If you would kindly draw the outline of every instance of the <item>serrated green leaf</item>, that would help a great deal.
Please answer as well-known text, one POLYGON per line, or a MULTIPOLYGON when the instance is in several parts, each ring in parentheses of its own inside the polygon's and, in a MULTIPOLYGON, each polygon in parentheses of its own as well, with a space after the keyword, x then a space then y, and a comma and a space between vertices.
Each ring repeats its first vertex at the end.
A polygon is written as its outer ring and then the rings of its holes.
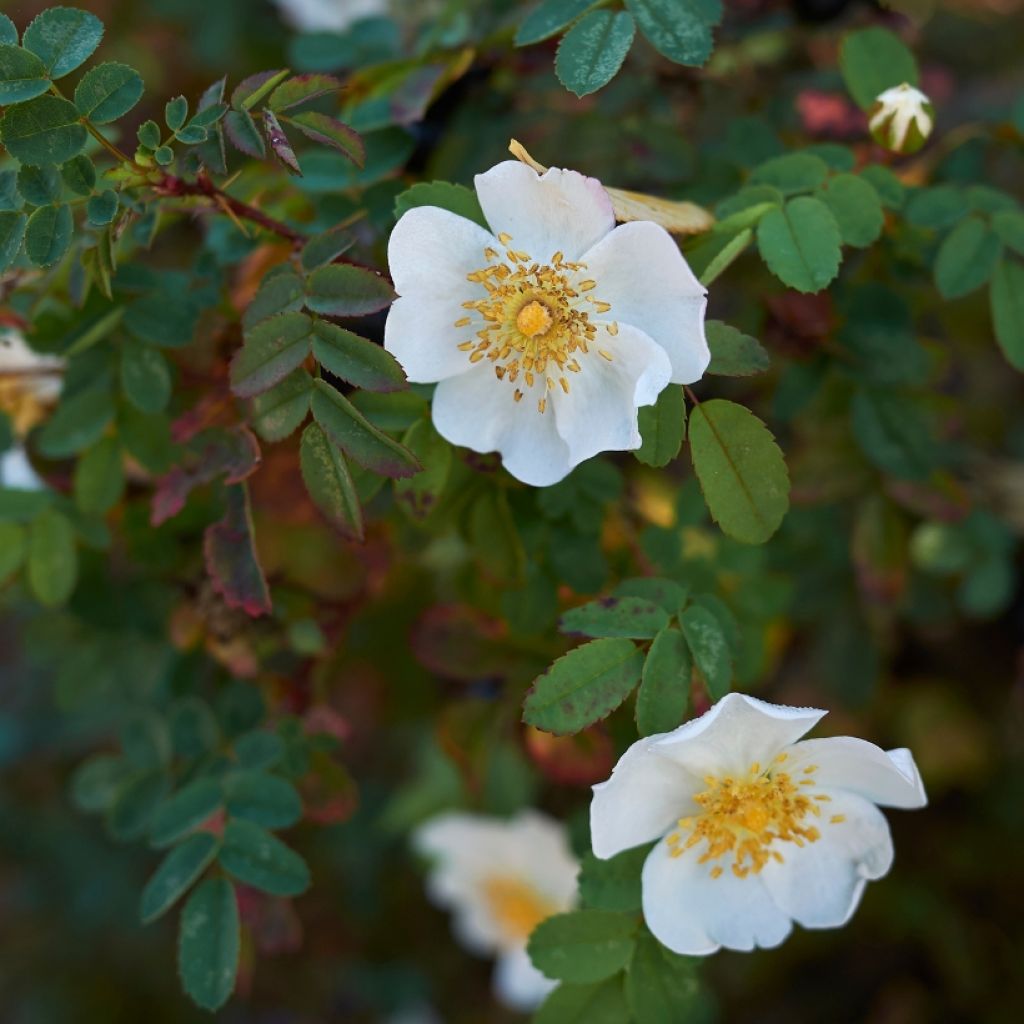
POLYGON ((331 263, 337 257, 349 249, 354 244, 355 238, 346 227, 337 227, 324 232, 311 238, 304 246, 300 255, 300 259, 303 270, 310 272, 321 266, 331 263))
POLYGON ((265 143, 250 113, 246 110, 229 110, 225 115, 223 121, 224 128, 229 139, 235 147, 245 154, 257 158, 263 158, 266 154, 266 148, 265 143))
POLYGON ((140 900, 140 919, 143 924, 147 924, 159 918, 184 894, 214 860, 219 845, 216 837, 209 833, 196 833, 183 841, 166 855, 143 889, 140 900))
POLYGON ((149 833, 151 844, 158 848, 166 847, 196 828, 223 806, 224 798, 220 782, 216 779, 207 777, 197 779, 185 785, 163 801, 155 810, 149 824, 149 833))
POLYGON ((28 217, 24 213, 12 211, 0 211, 0 272, 6 270, 13 262, 21 248, 28 217))
POLYGON ((878 193, 868 182, 853 174, 842 173, 831 177, 818 194, 832 212, 838 226, 843 244, 864 249, 878 239, 884 226, 884 214, 878 193))
POLYGON ((680 615, 679 620, 683 635, 695 662, 703 677, 712 700, 717 700, 729 692, 733 674, 732 653, 728 639, 717 617, 708 608, 695 604, 689 607, 680 615))
POLYGON ((709 374, 727 376, 748 376, 764 372, 769 368, 770 360, 768 354, 757 340, 720 321, 706 321, 705 326, 706 336, 711 353, 711 362, 706 372, 709 374))
POLYGON ((73 103, 55 96, 43 95, 27 102, 8 107, 0 123, 0 138, 10 155, 24 164, 40 165, 65 163, 80 152, 85 146, 88 137, 85 127, 79 123, 79 114, 73 103))
POLYGON ((1016 369, 1024 372, 1024 266, 1017 262, 1005 260, 998 264, 992 277, 990 292, 991 313, 995 335, 1001 349, 1008 362, 1016 369))
POLYGON ((178 131, 184 124, 188 114, 189 106, 187 98, 180 95, 168 101, 165 105, 165 122, 168 128, 173 132, 178 131))
POLYGON ((692 1018, 697 1008, 700 991, 696 959, 679 956, 666 949, 652 936, 645 931, 638 935, 633 955, 626 972, 625 993, 629 1009, 636 1024, 675 1024, 692 1018))
POLYGON ((635 715, 638 732, 642 736, 671 731, 683 722, 689 709, 692 662, 689 650, 681 633, 674 628, 666 627, 655 637, 644 662, 641 684, 637 692, 635 715))
POLYGON ((122 388, 127 398, 135 408, 144 413, 159 413, 166 407, 170 398, 172 386, 170 370, 166 359, 158 349, 140 342, 126 341, 120 347, 120 372, 122 388))
POLYGON ((574 649, 554 662, 549 669, 535 680, 524 701, 523 720, 528 724, 557 735, 573 734, 605 717, 622 703, 640 680, 644 655, 627 638, 597 639, 574 649))
POLYGON ((58 202, 62 193, 62 180, 59 170, 52 165, 40 166, 24 165, 18 169, 17 187, 20 194, 29 203, 35 206, 42 206, 58 202))
POLYGON ((363 169, 367 155, 362 137, 350 127, 338 119, 319 112, 308 111, 297 114, 280 117, 283 121, 298 128, 301 133, 313 141, 330 148, 342 154, 358 168, 363 169))
POLYGON ((237 901, 233 885, 225 878, 208 878, 193 891, 181 913, 178 940, 178 969, 183 987, 197 1005, 213 1012, 226 1003, 234 988, 239 959, 240 927, 237 901))
POLYGON ((423 206, 431 206, 438 207, 473 221, 490 231, 475 192, 465 186, 442 181, 418 182, 399 194, 395 201, 394 211, 396 220, 412 209, 423 206))
POLYGON ((789 477, 782 454, 770 432, 756 416, 744 407, 720 398, 697 405, 691 412, 689 435, 691 458, 710 512, 726 534, 745 543, 763 543, 777 530, 789 507, 789 477))
POLYGON ((721 17, 721 4, 714 0, 632 0, 626 0, 626 7, 633 15, 643 34, 659 53, 677 63, 688 66, 700 66, 706 63, 711 54, 713 46, 712 27, 721 17))
POLYGON ((50 84, 45 67, 40 59, 32 53, 13 44, 0 43, 0 105, 21 103, 41 95, 49 89, 50 84))
POLYGON ((119 206, 119 201, 116 192, 108 189, 89 199, 87 205, 87 216, 89 223, 95 226, 104 226, 112 222, 119 206))
POLYGON ((593 909, 557 914, 541 922, 533 931, 528 942, 528 951, 533 964, 549 978, 581 984, 602 981, 625 967, 633 954, 637 925, 635 915, 593 909))
POLYGON ((586 908, 625 912, 640 910, 642 901, 641 874, 644 862, 651 848, 646 845, 626 850, 609 859, 601 859, 588 852, 581 861, 578 883, 581 900, 586 908))
POLYGON ((386 393, 405 389, 408 385, 403 370, 395 358, 383 348, 353 333, 326 321, 318 320, 315 325, 313 344, 313 356, 330 373, 364 390, 386 393))
POLYGON ((343 455, 318 423, 310 423, 303 432, 300 448, 300 464, 303 480, 313 502, 331 524, 346 536, 360 541, 363 536, 363 518, 358 494, 343 455))
POLYGON ((272 388, 252 399, 252 426, 262 439, 269 441, 280 441, 292 434, 304 420, 309 411, 312 394, 312 378, 305 369, 298 368, 272 388))
POLYGON ((270 94, 268 101, 269 108, 277 113, 307 102, 314 98, 336 92, 343 87, 342 81, 330 75, 313 73, 291 77, 277 85, 270 94))
POLYGON ((827 286, 837 275, 841 261, 840 236, 839 228, 831 211, 821 200, 810 196, 800 196, 787 202, 783 209, 775 208, 767 212, 758 223, 758 247, 768 268, 784 283, 802 292, 817 292, 827 286))
POLYGON ((918 69, 913 55, 896 35, 884 28, 872 27, 850 33, 843 39, 840 49, 839 61, 844 80, 851 95, 862 109, 868 110, 882 92, 889 88, 905 83, 918 85, 918 69))
POLYGON ((377 312, 387 307, 396 297, 393 289, 386 279, 370 270, 346 264, 332 264, 316 269, 307 280, 307 305, 310 309, 323 315, 343 317, 358 317, 377 312))
POLYGON ((243 328, 247 331, 261 321, 281 313, 293 313, 301 310, 304 303, 304 286, 302 278, 288 269, 283 272, 265 277, 255 295, 243 315, 243 328))
POLYGON ((594 93, 612 80, 619 70, 632 45, 635 34, 635 21, 629 13, 598 10, 587 14, 574 24, 562 39, 558 48, 555 65, 556 74, 564 86, 579 97, 594 93))
POLYGON ((594 5, 595 0, 543 0, 530 11, 517 30, 514 41, 516 46, 525 46, 540 42, 557 34, 568 26, 590 7, 594 5))
POLYGON ((137 129, 137 137, 140 144, 154 151, 160 144, 162 136, 160 127, 155 120, 150 119, 143 122, 137 129))
POLYGON ((87 515, 102 516, 120 500, 125 484, 121 449, 115 438, 104 438, 83 454, 76 464, 74 476, 74 497, 78 508, 87 515))
POLYGON ((90 159, 82 153, 60 167, 60 175, 67 187, 78 196, 87 196, 91 194, 95 186, 97 178, 95 167, 90 159))
POLYGON ((17 28, 12 20, 6 15, 0 12, 0 44, 16 46, 19 40, 19 34, 17 28))
POLYGON ((666 626, 669 616, 661 605, 638 597, 608 597, 573 608, 562 615, 558 628, 563 634, 598 638, 605 637, 620 637, 634 639, 650 639, 666 626))
POLYGON ((807 153, 792 153, 775 157, 759 165, 754 171, 750 179, 753 184, 770 186, 785 196, 813 190, 824 182, 829 172, 828 164, 818 156, 807 153))
POLYGON ((27 567, 27 578, 31 592, 42 605, 49 607, 56 607, 64 604, 73 592, 78 577, 78 561, 73 527, 67 518, 53 509, 46 509, 30 524, 29 533, 27 567))
POLYGON ((623 1024, 630 1019, 625 999, 622 980, 616 976, 601 983, 592 985, 560 984, 547 998, 534 1016, 532 1024, 623 1024))
POLYGON ((73 227, 73 220, 70 208, 65 205, 49 205, 40 207, 29 217, 26 227, 24 243, 26 254, 33 263, 40 267, 48 267, 58 262, 66 253, 70 243, 73 227))
POLYGON ((640 462, 653 467, 664 467, 678 455, 685 432, 686 408, 682 388, 671 384, 663 389, 654 405, 641 407, 638 411, 638 425, 642 440, 641 447, 634 452, 635 456, 640 462))
POLYGON ((86 72, 75 89, 74 102, 80 113, 96 124, 105 124, 115 121, 133 108, 141 98, 144 90, 143 79, 133 67, 117 62, 106 62, 92 68, 86 72))
POLYGON ((269 832, 253 822, 235 818, 229 820, 225 828, 219 860, 224 869, 240 881, 264 892, 279 896, 295 896, 305 891, 310 883, 309 869, 301 856, 269 832))
POLYGON ((230 365, 230 379, 232 391, 240 397, 248 398, 263 392, 274 386, 300 366, 310 353, 313 339, 314 320, 305 314, 292 312, 280 314, 261 321, 245 332, 244 345, 235 353, 230 365))
POLYGON ((937 253, 934 271, 935 284, 942 296, 947 299, 963 297, 981 287, 990 279, 1002 252, 1002 244, 998 236, 982 219, 972 216, 960 222, 944 240, 937 253))
POLYGON ((285 828, 295 824, 302 816, 303 809, 300 795, 294 786, 283 778, 258 771, 241 771, 228 774, 224 783, 227 809, 230 816, 247 820, 268 828, 285 828))
POLYGON ((88 59, 100 44, 104 30, 102 22, 94 15, 86 11, 65 7, 52 7, 39 14, 25 30, 22 41, 25 48, 36 54, 43 62, 51 78, 57 79, 73 71, 88 59))

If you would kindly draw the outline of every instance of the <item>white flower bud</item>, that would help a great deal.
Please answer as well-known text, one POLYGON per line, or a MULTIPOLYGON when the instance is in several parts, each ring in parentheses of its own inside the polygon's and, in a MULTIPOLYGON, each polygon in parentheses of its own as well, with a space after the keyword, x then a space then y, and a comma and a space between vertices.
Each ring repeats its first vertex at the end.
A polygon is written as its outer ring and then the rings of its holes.
POLYGON ((890 150, 903 154, 912 153, 920 149, 931 133, 934 125, 934 108, 927 96, 906 82, 898 86, 885 90, 877 98, 869 116, 869 127, 875 140, 890 150))

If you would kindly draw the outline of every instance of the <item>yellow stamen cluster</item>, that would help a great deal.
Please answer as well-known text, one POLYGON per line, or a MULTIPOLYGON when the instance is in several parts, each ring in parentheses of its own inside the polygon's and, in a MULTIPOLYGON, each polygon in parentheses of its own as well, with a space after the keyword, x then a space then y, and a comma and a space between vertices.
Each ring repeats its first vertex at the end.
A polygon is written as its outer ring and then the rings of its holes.
POLYGON ((495 876, 484 880, 482 887, 483 896, 493 917, 501 930, 510 941, 524 941, 539 923, 557 912, 558 908, 532 885, 513 877, 495 876))
MULTIPOLYGON (((466 275, 468 280, 484 289, 484 296, 461 304, 471 314, 454 321, 455 328, 475 327, 475 337, 457 345, 474 364, 488 358, 497 378, 513 385, 513 400, 519 403, 525 394, 520 382, 529 390, 540 384, 543 391, 537 403, 538 412, 544 413, 551 392, 570 392, 570 375, 583 370, 580 357, 588 355, 598 330, 590 314, 605 315, 612 305, 589 296, 598 282, 581 278, 586 264, 566 260, 563 253, 556 251, 548 265, 534 262, 528 253, 511 248, 512 237, 502 232, 498 240, 506 248, 504 254, 490 247, 483 250, 487 265, 466 275)), ((614 337, 619 328, 614 322, 606 327, 614 337)), ((597 353, 611 362, 613 356, 600 348, 597 353)))
MULTIPOLYGON (((701 808, 700 814, 678 820, 677 830, 668 836, 670 855, 677 858, 702 843, 706 844, 698 863, 721 859, 726 863, 712 867, 710 874, 713 879, 722 876, 731 856, 731 872, 740 879, 757 873, 771 860, 782 863, 784 856, 773 846, 779 842, 790 842, 799 847, 818 840, 822 834, 811 821, 821 818, 821 805, 831 799, 825 794, 810 794, 806 791, 814 785, 815 764, 805 767, 797 780, 780 768, 788 756, 781 753, 765 771, 755 762, 744 778, 706 776, 707 789, 693 798, 701 808)), ((829 823, 838 824, 845 820, 842 815, 832 815, 829 823)))
POLYGON ((34 378, 27 376, 0 377, 0 411, 10 419, 16 435, 23 436, 45 418, 48 405, 38 397, 37 389, 33 387, 34 378))

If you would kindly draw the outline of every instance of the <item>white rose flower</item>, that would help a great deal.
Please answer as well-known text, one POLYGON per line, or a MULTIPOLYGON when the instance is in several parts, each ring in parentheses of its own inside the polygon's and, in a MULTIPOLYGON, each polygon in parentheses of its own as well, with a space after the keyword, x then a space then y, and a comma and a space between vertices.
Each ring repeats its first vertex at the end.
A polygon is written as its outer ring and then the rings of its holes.
MULTIPOLYGON (((12 424, 16 438, 22 438, 45 414, 45 409, 59 397, 62 385, 62 376, 54 371, 63 369, 64 361, 56 357, 39 354, 30 349, 20 332, 10 331, 0 335, 0 410, 8 416, 12 424)), ((0 455, 0 487, 31 490, 43 489, 45 485, 33 468, 20 441, 0 455)))
POLYGON ((427 881, 428 895, 436 905, 454 911, 453 929, 461 945, 477 955, 497 957, 493 981, 496 998, 512 1009, 533 1010, 557 984, 534 967, 526 951, 527 940, 534 927, 549 916, 569 910, 574 904, 579 866, 570 849, 563 824, 537 811, 524 811, 509 820, 458 812, 446 813, 428 821, 413 835, 416 850, 434 862, 427 881))
POLYGON ((659 839, 645 861, 642 876, 643 914, 652 933, 672 952, 705 956, 723 947, 739 950, 777 946, 789 935, 794 921, 808 928, 838 927, 851 918, 867 881, 883 877, 894 860, 888 823, 877 807, 923 808, 927 799, 911 753, 903 748, 887 752, 868 742, 849 737, 800 740, 827 712, 769 704, 743 694, 728 694, 702 716, 669 733, 650 736, 632 745, 618 762, 609 780, 593 787, 591 823, 593 853, 604 859, 631 847, 659 839))
POLYGON ((275 0, 286 20, 301 32, 342 32, 357 20, 388 14, 389 0, 275 0))
POLYGON ((667 231, 652 222, 638 221, 616 226, 610 198, 597 180, 554 167, 541 174, 517 161, 507 161, 476 177, 476 192, 490 229, 436 206, 413 208, 400 219, 389 240, 389 263, 398 295, 387 317, 384 346, 397 357, 412 382, 438 383, 433 400, 434 427, 450 442, 481 452, 500 451, 506 470, 527 484, 544 487, 562 480, 574 466, 602 451, 636 449, 641 443, 636 409, 653 403, 667 384, 698 381, 711 359, 704 333, 706 294, 667 231))
POLYGON ((884 91, 876 99, 869 116, 869 127, 874 138, 889 149, 904 154, 912 153, 920 149, 931 133, 934 123, 934 109, 929 99, 923 92, 905 83, 884 91))

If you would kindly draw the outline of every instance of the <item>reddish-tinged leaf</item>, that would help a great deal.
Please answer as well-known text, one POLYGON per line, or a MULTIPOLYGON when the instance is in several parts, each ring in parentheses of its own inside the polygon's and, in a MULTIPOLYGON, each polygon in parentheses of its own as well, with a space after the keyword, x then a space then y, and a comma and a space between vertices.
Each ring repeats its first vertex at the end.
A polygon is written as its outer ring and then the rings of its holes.
POLYGON ((253 104, 245 102, 255 95, 258 96, 268 82, 286 72, 281 69, 274 69, 253 74, 240 81, 232 92, 230 100, 232 107, 238 110, 246 109, 253 104))
POLYGON ((365 149, 363 141, 359 134, 339 120, 328 115, 316 112, 305 112, 290 116, 282 115, 282 119, 298 128, 304 135, 313 141, 330 147, 340 152, 353 162, 357 167, 362 168, 365 162, 365 149))
POLYGON ((252 116, 248 111, 230 110, 225 116, 223 122, 224 128, 229 139, 235 147, 243 153, 255 158, 261 158, 265 156, 266 151, 263 139, 252 116))
POLYGON ((262 112, 265 133, 272 150, 281 162, 292 172, 301 176, 301 168, 289 141, 274 112, 269 108, 265 108, 262 112))
POLYGON ((585 787, 606 779, 610 773, 614 762, 614 747, 603 727, 595 726, 573 736, 556 736, 533 727, 526 727, 524 731, 525 746, 530 757, 545 776, 557 784, 585 787))
POLYGON ((504 643, 506 630, 502 622, 472 608, 458 605, 443 605, 429 608, 413 628, 410 647, 418 661, 434 674, 451 679, 471 681, 483 678, 505 677, 515 666, 515 657, 504 643))
POLYGON ((280 112, 299 105, 315 98, 342 89, 342 83, 336 78, 327 74, 312 73, 292 77, 275 88, 268 99, 268 105, 273 111, 280 112))
POLYGON ((207 528, 204 537, 204 552, 207 570, 215 591, 221 595, 228 607, 241 609, 249 615, 255 617, 270 613, 272 608, 268 586, 256 553, 248 491, 244 483, 225 489, 227 508, 223 519, 207 528))

